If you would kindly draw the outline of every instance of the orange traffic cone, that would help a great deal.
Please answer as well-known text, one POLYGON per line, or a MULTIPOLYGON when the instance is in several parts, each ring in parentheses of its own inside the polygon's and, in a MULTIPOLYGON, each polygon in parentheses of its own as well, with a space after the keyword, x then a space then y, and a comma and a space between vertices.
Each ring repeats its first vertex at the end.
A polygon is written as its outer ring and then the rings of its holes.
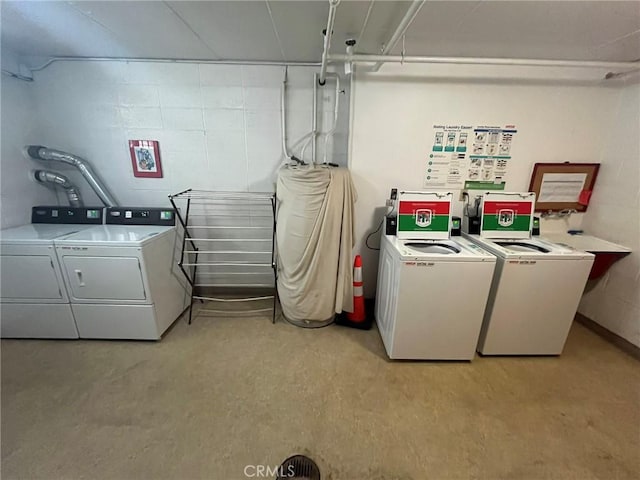
POLYGON ((362 269, 362 261, 360 255, 356 255, 354 263, 353 285, 354 295, 354 306, 353 313, 347 312, 347 318, 349 321, 357 323, 364 322, 366 318, 363 290, 362 269))

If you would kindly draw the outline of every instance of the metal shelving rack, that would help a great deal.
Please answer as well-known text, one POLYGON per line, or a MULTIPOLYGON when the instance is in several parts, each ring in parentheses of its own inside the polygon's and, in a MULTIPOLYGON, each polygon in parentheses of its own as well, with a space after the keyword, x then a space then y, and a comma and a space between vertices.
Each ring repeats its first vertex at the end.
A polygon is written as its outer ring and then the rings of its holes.
POLYGON ((275 323, 277 301, 276 230, 276 200, 275 193, 221 192, 190 189, 168 196, 183 230, 179 267, 191 286, 191 303, 189 309, 189 325, 192 321, 193 301, 234 303, 239 302, 273 300, 273 307, 249 310, 218 310, 202 308, 199 313, 247 314, 272 310, 272 322, 275 323), (273 295, 250 296, 239 298, 222 298, 206 295, 213 289, 233 290, 244 289, 273 289, 273 295))

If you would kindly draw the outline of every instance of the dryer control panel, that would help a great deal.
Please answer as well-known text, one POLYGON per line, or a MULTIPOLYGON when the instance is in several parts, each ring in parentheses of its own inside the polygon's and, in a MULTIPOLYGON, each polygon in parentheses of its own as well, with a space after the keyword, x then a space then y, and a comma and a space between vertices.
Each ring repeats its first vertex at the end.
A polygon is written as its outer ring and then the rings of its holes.
POLYGON ((106 209, 106 224, 125 225, 150 225, 171 226, 175 226, 175 212, 170 208, 127 207, 111 207, 106 209))
POLYGON ((104 214, 104 207, 71 207, 49 206, 37 206, 32 208, 32 223, 37 224, 41 223, 52 224, 103 224, 104 214))

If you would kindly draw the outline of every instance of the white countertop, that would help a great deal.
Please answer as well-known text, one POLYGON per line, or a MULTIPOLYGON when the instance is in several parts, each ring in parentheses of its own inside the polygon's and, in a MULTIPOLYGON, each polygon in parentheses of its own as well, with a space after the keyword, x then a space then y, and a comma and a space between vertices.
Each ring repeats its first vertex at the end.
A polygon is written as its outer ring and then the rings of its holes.
POLYGON ((576 249, 593 253, 630 253, 631 249, 590 235, 579 234, 577 235, 571 235, 567 233, 546 233, 541 236, 554 242, 567 245, 576 249))

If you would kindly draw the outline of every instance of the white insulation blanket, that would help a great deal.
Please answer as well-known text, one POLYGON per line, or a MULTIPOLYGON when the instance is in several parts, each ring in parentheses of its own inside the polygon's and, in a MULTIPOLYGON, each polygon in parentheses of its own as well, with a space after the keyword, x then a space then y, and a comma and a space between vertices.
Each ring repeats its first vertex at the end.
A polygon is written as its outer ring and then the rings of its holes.
POLYGON ((323 322, 332 318, 335 313, 353 310, 353 291, 352 250, 354 242, 354 206, 356 194, 349 171, 345 168, 306 167, 284 167, 279 172, 276 192, 278 204, 277 216, 278 292, 284 315, 290 320, 323 322))

